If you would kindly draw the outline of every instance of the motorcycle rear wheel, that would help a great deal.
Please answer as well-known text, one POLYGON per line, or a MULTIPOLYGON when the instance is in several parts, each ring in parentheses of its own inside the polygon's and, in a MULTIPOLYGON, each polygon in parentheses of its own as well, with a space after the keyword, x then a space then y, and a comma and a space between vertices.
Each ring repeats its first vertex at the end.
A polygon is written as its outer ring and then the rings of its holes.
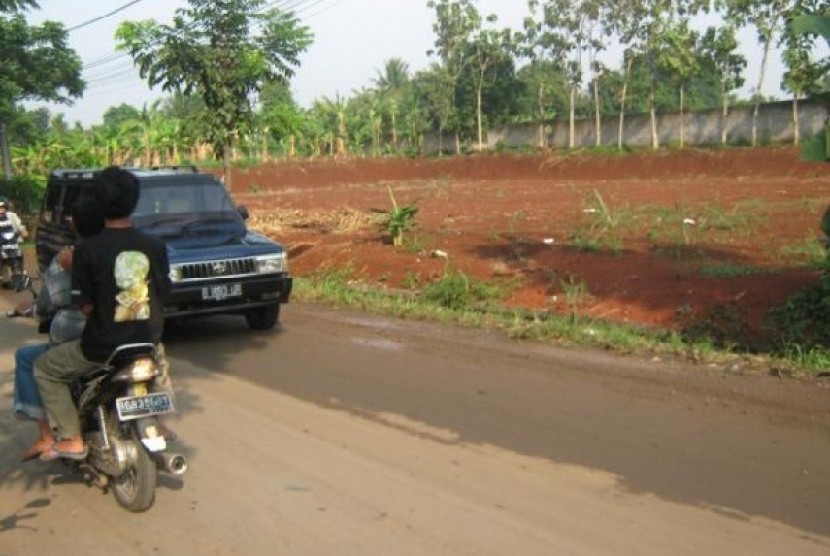
POLYGON ((134 438, 127 441, 135 444, 136 455, 135 460, 122 475, 113 478, 112 487, 114 495, 119 505, 132 512, 143 512, 150 508, 154 501, 155 491, 157 480, 157 469, 156 464, 138 440, 134 438))

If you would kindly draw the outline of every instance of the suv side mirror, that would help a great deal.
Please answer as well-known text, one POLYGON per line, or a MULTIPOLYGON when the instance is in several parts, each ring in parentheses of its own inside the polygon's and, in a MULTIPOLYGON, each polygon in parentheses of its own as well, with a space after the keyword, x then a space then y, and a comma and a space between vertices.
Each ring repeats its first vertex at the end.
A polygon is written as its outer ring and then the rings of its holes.
POLYGON ((250 215, 250 214, 247 208, 243 205, 238 205, 237 208, 238 213, 239 213, 243 220, 245 220, 249 219, 250 215))

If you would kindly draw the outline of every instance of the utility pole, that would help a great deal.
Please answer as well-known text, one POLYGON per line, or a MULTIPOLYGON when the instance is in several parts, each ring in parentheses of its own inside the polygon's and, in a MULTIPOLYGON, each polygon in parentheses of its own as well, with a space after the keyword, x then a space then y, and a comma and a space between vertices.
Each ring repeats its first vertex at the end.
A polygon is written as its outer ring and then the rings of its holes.
POLYGON ((6 123, 1 121, 0 122, 0 155, 2 156, 3 176, 6 181, 10 181, 12 178, 12 173, 10 152, 6 130, 6 123))

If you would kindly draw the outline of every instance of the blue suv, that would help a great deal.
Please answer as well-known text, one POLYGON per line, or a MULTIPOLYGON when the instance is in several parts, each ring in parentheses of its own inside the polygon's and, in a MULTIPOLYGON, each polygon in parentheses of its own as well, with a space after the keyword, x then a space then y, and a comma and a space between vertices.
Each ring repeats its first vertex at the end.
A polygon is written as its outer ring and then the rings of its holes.
MULTIPOLYGON (((292 287, 292 278, 288 271, 287 252, 281 245, 247 228, 248 211, 242 206, 235 206, 223 185, 212 174, 200 172, 195 167, 163 167, 159 168, 125 168, 138 178, 141 189, 140 199, 132 218, 135 228, 163 240, 167 246, 171 272, 172 290, 165 306, 165 317, 172 318, 217 314, 236 314, 244 316, 250 328, 256 330, 272 329, 278 322, 281 304, 288 302, 292 287)), ((97 169, 60 169, 51 172, 39 217, 36 234, 36 249, 39 267, 43 270, 57 251, 72 239, 65 217, 71 204, 84 187, 89 187, 97 169)))

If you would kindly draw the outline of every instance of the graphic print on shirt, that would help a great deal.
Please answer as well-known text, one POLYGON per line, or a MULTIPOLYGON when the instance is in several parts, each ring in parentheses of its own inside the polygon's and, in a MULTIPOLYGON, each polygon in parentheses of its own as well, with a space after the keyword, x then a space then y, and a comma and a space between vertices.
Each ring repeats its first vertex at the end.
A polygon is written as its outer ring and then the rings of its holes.
POLYGON ((146 320, 150 318, 149 292, 148 277, 150 266, 149 260, 144 253, 136 251, 125 251, 118 255, 115 262, 115 279, 119 292, 116 296, 116 303, 114 321, 119 322, 146 320))

